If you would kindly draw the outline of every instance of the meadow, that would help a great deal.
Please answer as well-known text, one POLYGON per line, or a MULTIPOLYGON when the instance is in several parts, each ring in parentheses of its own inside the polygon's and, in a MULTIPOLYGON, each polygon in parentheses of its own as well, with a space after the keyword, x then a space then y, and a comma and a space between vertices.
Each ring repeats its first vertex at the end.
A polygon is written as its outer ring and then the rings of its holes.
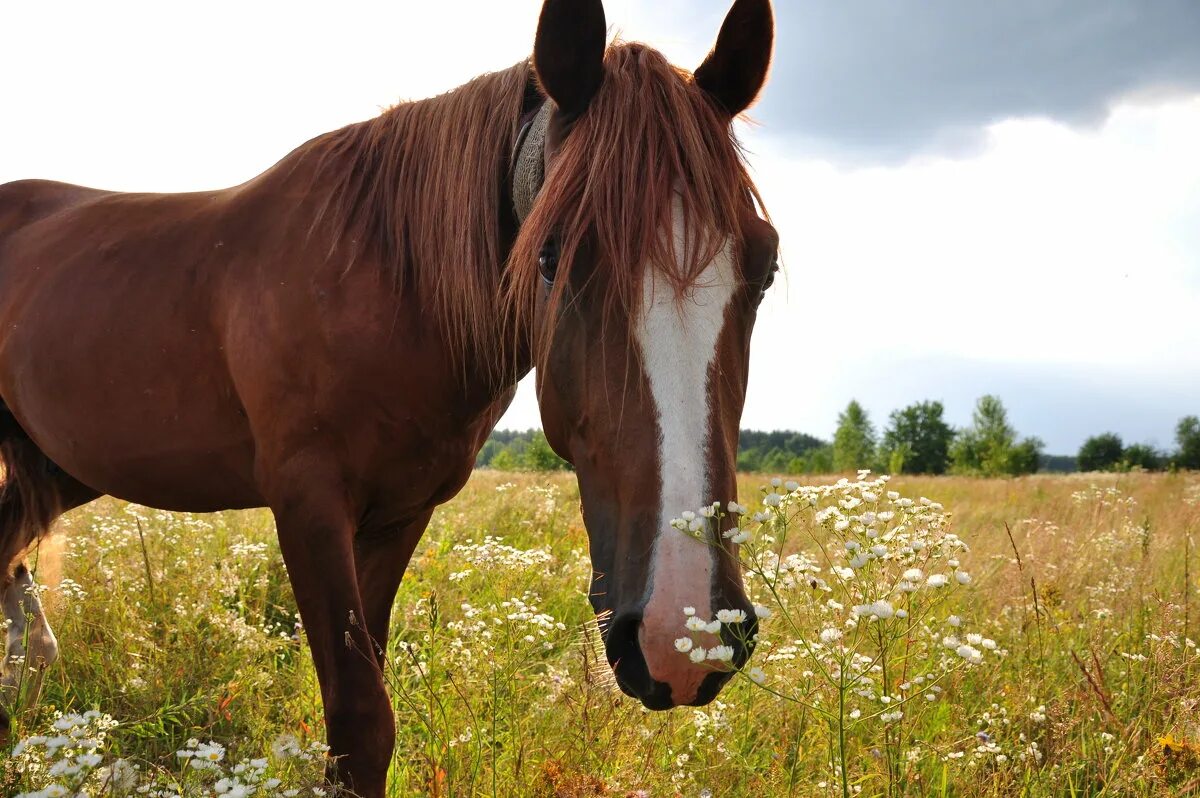
MULTIPOLYGON (((390 781, 395 796, 1200 796, 1200 611, 1193 535, 1200 527, 1200 476, 1183 474, 1065 475, 999 479, 898 477, 888 482, 804 478, 820 489, 743 476, 738 528, 744 530, 752 599, 762 607, 759 650, 711 705, 651 714, 612 683, 586 595, 591 571, 573 476, 478 471, 460 496, 438 511, 403 583, 394 613, 388 672, 399 733, 390 781)), ((62 647, 60 661, 21 685, 33 705, 16 716, 0 790, 3 795, 322 795, 323 739, 319 692, 267 511, 187 515, 102 500, 67 515, 36 557, 45 605, 62 647)), ((697 650, 680 640, 680 657, 697 650)))

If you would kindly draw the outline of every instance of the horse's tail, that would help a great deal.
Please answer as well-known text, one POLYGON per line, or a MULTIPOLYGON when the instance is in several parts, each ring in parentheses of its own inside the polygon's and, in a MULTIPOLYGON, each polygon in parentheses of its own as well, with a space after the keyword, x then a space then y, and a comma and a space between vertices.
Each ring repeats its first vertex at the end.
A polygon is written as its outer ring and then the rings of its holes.
POLYGON ((60 511, 58 493, 55 484, 52 463, 21 428, 6 405, 0 399, 0 458, 4 471, 3 482, 0 482, 0 584, 6 583, 12 574, 12 568, 22 553, 46 531, 60 511))

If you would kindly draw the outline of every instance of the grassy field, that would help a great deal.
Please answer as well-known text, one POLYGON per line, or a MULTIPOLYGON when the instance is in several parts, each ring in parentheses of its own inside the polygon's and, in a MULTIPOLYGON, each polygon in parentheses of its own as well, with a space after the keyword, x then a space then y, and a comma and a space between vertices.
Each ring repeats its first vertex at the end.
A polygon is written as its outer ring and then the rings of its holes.
MULTIPOLYGON (((591 574, 573 477, 478 472, 458 498, 439 511, 405 578, 395 610, 389 674, 399 732, 391 779, 394 795, 593 796, 927 796, 1152 796, 1200 794, 1200 610, 1194 595, 1200 570, 1192 537, 1200 527, 1200 477, 1192 475, 1046 476, 1007 480, 897 478, 886 486, 930 513, 910 517, 946 551, 921 567, 951 575, 947 588, 892 592, 884 612, 854 591, 877 590, 899 548, 884 534, 891 553, 851 575, 847 531, 793 499, 791 528, 759 527, 746 551, 775 578, 751 577, 752 597, 770 611, 752 664, 709 707, 651 714, 616 691, 598 646, 585 593, 591 574)), ((173 515, 105 499, 69 515, 39 557, 38 574, 63 657, 45 673, 36 705, 15 718, 14 739, 33 738, 7 759, 3 795, 82 783, 86 794, 319 795, 322 729, 319 694, 267 512, 173 515), (74 759, 50 773, 65 751, 74 759)), ((860 487, 888 528, 914 512, 900 499, 860 487)), ((758 477, 744 477, 741 497, 753 512, 763 497, 758 477)), ((846 487, 822 500, 859 514, 846 487)), ((895 560, 909 580, 913 562, 895 560)))

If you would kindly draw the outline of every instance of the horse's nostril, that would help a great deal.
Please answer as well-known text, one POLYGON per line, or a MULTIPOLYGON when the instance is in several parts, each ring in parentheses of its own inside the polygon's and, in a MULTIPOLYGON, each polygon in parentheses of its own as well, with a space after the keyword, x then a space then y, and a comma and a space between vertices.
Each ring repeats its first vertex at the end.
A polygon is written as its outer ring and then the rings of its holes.
POLYGON ((642 619, 640 612, 625 612, 617 615, 609 628, 605 643, 607 658, 621 690, 631 697, 639 699, 650 709, 667 709, 674 706, 669 686, 652 678, 640 644, 639 635, 642 619))
POLYGON ((638 629, 642 620, 641 615, 637 613, 622 613, 615 618, 609 628, 605 643, 608 661, 615 669, 619 664, 625 667, 636 665, 635 661, 641 661, 641 667, 645 669, 638 641, 638 629))

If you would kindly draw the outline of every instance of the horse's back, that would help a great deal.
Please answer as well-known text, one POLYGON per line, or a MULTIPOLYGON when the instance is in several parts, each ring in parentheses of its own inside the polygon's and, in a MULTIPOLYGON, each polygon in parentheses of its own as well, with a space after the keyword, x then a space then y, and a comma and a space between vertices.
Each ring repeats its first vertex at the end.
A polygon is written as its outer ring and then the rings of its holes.
POLYGON ((0 186, 0 396, 38 447, 63 469, 95 490, 137 500, 155 499, 160 506, 206 509, 261 503, 249 482, 253 449, 226 367, 222 338, 214 323, 214 298, 229 258, 207 241, 219 236, 217 204, 222 194, 139 194, 104 191, 48 181, 21 181, 0 186), (197 472, 208 475, 203 481, 187 478, 197 472))
POLYGON ((41 220, 76 204, 111 194, 112 192, 49 180, 29 179, 0 184, 0 243, 8 235, 30 224, 41 220))

